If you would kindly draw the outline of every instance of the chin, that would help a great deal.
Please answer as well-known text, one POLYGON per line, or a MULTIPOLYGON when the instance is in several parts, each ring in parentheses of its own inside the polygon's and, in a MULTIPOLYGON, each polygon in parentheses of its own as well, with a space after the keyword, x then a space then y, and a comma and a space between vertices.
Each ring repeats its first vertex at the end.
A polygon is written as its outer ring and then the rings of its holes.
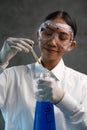
POLYGON ((54 57, 46 57, 48 56, 44 57, 45 59, 49 61, 54 61, 58 59, 54 57))

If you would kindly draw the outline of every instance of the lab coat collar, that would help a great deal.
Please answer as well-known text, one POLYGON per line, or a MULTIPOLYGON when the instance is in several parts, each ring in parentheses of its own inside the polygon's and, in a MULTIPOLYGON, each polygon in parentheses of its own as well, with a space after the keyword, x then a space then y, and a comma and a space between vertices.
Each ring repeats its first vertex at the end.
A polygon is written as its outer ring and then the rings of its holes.
POLYGON ((60 61, 51 71, 59 81, 60 80, 62 79, 64 75, 63 76, 64 70, 64 68, 65 66, 62 58, 60 61))
POLYGON ((35 72, 36 76, 37 78, 41 73, 48 72, 53 74, 56 78, 56 79, 61 80, 63 76, 64 68, 64 63, 62 59, 61 59, 59 63, 50 71, 45 68, 40 64, 36 63, 35 65, 35 69, 36 73, 35 72))

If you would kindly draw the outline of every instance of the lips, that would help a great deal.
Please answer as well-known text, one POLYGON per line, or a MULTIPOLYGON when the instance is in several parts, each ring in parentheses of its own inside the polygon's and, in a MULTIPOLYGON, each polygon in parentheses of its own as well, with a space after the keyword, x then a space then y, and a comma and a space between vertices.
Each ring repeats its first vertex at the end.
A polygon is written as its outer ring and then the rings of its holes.
POLYGON ((57 50, 55 48, 51 47, 44 47, 45 50, 49 52, 57 52, 57 50))

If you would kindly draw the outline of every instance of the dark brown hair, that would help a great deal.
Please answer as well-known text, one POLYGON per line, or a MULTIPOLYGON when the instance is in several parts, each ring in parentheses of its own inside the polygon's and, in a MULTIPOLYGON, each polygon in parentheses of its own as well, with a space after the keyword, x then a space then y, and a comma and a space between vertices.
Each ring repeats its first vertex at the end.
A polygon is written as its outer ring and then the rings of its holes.
POLYGON ((56 11, 51 13, 47 16, 46 15, 45 21, 49 20, 54 19, 57 17, 59 17, 63 19, 67 24, 71 26, 72 30, 73 30, 74 36, 75 38, 77 31, 77 27, 76 22, 73 17, 72 19, 69 14, 67 12, 63 11, 56 11))

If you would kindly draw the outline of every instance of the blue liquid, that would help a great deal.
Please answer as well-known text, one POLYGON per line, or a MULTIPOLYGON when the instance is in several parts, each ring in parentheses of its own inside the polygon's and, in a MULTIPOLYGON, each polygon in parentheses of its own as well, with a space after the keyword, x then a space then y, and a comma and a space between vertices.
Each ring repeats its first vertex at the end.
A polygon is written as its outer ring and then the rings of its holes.
POLYGON ((56 130, 55 125, 54 109, 53 104, 51 102, 47 101, 37 101, 36 104, 35 114, 34 123, 34 129, 32 130, 56 130))

